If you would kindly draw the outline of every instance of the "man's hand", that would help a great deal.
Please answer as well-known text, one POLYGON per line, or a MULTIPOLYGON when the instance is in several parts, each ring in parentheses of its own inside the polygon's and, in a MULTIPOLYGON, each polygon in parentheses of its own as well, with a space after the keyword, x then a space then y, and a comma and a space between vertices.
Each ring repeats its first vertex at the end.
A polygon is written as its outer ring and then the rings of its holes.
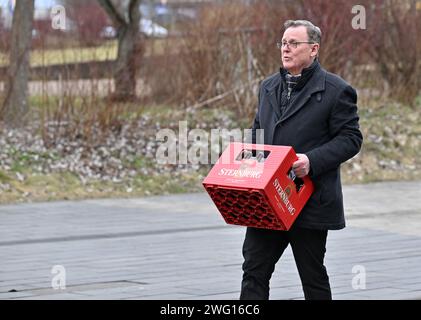
POLYGON ((297 154, 298 158, 298 160, 293 163, 293 167, 292 167, 296 176, 300 178, 304 177, 304 176, 308 175, 308 174, 310 170, 310 163, 308 157, 304 154, 297 154))

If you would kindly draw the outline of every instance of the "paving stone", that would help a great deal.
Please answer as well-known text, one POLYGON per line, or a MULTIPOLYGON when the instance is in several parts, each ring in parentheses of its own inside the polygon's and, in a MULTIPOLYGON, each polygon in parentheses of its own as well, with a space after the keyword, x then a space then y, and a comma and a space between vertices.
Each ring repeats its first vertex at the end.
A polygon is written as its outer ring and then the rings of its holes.
MULTIPOLYGON (((207 194, 197 193, 136 199, 112 199, 25 204, 0 206, 0 299, 121 299, 170 300, 174 299, 237 300, 240 293, 242 255, 241 250, 246 228, 225 224, 207 194), (54 275, 51 271, 54 265, 63 265, 66 271, 66 290, 52 290, 51 285, 54 275), (8 292, 14 288, 19 292, 8 292)), ((329 232, 326 259, 334 299, 421 299, 421 293, 421 203, 421 181, 409 182, 393 182, 345 186, 344 195, 348 227, 343 230, 329 232), (357 265, 364 266, 366 273, 366 290, 352 289, 353 268, 357 265), (399 198, 399 203, 391 198, 399 198), (404 210, 400 203, 405 203, 404 210)), ((288 247, 276 268, 271 281, 271 299, 303 299, 300 281, 291 250, 288 247)))

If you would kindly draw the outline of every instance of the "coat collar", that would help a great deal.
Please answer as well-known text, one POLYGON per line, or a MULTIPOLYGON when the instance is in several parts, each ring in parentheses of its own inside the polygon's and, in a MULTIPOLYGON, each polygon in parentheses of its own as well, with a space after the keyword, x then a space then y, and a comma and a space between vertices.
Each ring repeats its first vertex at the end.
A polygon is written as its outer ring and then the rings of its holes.
POLYGON ((265 88, 266 94, 276 116, 276 121, 281 122, 285 121, 299 111, 306 103, 311 97, 314 94, 325 90, 325 84, 326 72, 323 68, 319 67, 314 73, 303 88, 299 94, 296 98, 293 104, 290 106, 282 117, 281 116, 277 99, 277 90, 279 87, 282 80, 282 76, 279 72, 272 80, 265 88))

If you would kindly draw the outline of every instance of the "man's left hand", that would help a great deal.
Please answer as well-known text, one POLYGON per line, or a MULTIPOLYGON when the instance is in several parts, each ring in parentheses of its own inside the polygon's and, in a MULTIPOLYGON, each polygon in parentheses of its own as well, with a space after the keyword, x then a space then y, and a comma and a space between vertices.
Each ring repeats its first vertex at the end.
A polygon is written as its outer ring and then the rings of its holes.
POLYGON ((298 160, 293 163, 293 167, 292 167, 296 176, 300 178, 304 177, 304 176, 308 175, 308 174, 310 170, 310 162, 308 158, 305 154, 297 154, 298 158, 298 160))

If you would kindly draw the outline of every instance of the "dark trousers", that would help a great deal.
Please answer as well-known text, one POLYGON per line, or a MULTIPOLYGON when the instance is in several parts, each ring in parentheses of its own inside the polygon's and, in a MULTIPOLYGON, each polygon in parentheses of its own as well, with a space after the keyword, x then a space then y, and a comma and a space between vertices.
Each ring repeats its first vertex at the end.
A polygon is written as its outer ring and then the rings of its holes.
POLYGON ((326 249, 327 230, 315 230, 293 227, 288 231, 280 231, 252 228, 248 227, 246 233, 243 248, 244 263, 243 264, 243 275, 240 300, 265 300, 269 299, 269 282, 276 265, 289 243, 291 246, 303 288, 305 299, 330 300, 331 294, 328 275, 324 263, 324 257, 326 249))

